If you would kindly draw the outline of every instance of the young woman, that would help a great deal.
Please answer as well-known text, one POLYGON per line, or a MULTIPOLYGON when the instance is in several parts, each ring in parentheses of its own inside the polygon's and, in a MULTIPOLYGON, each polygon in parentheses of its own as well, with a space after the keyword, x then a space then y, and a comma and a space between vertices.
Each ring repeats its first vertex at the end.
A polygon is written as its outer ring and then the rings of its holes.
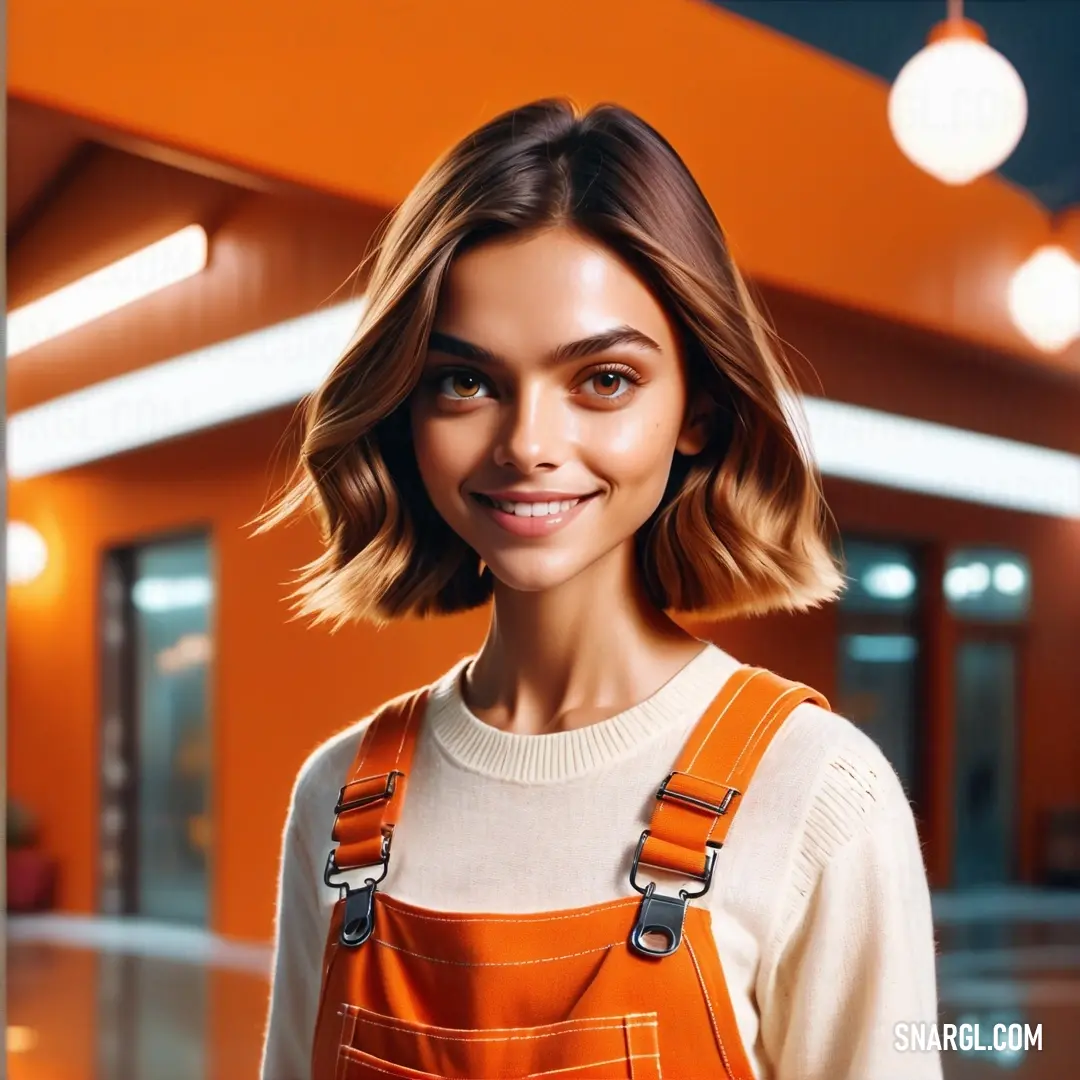
POLYGON ((300 771, 286 827, 264 1080, 408 1077, 726 1077, 730 1080, 917 1080, 941 1076, 938 1057, 895 1052, 894 1024, 936 1020, 934 953, 927 884, 912 813, 896 776, 875 745, 812 691, 741 663, 679 627, 669 612, 719 619, 828 602, 842 584, 822 535, 824 515, 817 479, 791 424, 790 385, 705 199, 673 148, 641 119, 616 106, 580 112, 548 100, 505 114, 471 135, 435 165, 392 218, 369 277, 365 317, 353 344, 308 406, 300 477, 268 523, 313 505, 322 517, 327 550, 304 574, 299 607, 319 620, 376 622, 466 610, 493 600, 490 628, 480 652, 319 747, 300 771))

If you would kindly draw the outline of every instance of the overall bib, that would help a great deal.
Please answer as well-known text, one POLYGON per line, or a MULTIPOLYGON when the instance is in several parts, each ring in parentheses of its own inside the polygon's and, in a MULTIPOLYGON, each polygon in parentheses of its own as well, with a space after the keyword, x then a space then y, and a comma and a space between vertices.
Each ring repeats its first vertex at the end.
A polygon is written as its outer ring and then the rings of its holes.
POLYGON ((771 739, 794 708, 807 700, 829 707, 818 693, 758 669, 742 668, 732 676, 695 726, 671 774, 658 786, 656 810, 638 842, 628 883, 639 894, 584 908, 514 916, 424 910, 385 895, 376 888, 386 873, 394 826, 399 819, 417 732, 425 711, 426 689, 395 700, 381 710, 367 727, 347 782, 340 792, 325 883, 341 890, 328 934, 312 1059, 313 1080, 384 1080, 388 1077, 482 1079, 535 1077, 651 1080, 754 1079, 736 1025, 707 909, 688 902, 707 893, 718 854, 743 795, 771 739), (697 883, 671 896, 638 879, 642 866, 667 870, 697 883), (342 871, 376 867, 360 888, 333 880, 342 871))

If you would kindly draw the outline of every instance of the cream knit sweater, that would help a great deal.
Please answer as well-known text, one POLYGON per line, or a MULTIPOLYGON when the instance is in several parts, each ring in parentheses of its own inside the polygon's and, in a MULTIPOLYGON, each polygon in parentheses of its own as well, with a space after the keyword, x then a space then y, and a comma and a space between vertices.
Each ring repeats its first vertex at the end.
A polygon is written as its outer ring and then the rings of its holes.
MULTIPOLYGON (((894 1024, 936 1020, 935 966, 930 903, 923 861, 910 807, 893 770, 873 742, 846 720, 809 704, 798 707, 767 749, 719 857, 707 902, 740 1033, 758 1078, 773 1080, 940 1080, 938 1054, 895 1052, 894 1024)), ((468 711, 458 689, 465 658, 433 685, 383 891, 429 909, 518 913, 591 905, 630 895, 628 873, 633 850, 655 804, 655 793, 697 720, 739 663, 711 645, 647 700, 593 726, 535 737, 492 729, 468 711)), ((364 729, 362 721, 320 746, 300 770, 285 828, 271 1004, 262 1071, 262 1080, 308 1080, 323 949, 336 893, 322 884, 322 870, 332 843, 333 809, 364 729)))

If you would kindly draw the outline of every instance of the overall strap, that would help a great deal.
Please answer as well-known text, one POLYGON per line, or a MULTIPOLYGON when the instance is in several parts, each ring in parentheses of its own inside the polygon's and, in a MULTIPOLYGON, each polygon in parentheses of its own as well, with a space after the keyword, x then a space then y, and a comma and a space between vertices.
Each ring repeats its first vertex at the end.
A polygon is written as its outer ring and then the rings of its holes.
POLYGON ((331 853, 326 876, 328 884, 331 873, 385 864, 388 859, 393 830, 399 818, 404 801, 406 782, 428 693, 426 687, 388 702, 375 715, 367 726, 346 782, 341 789, 335 811, 336 817, 332 837, 339 844, 331 853))
POLYGON ((763 669, 743 667, 730 678, 695 727, 671 773, 657 791, 658 803, 639 846, 638 862, 709 882, 715 852, 707 850, 721 848, 755 771, 771 741, 791 712, 799 705, 808 701, 829 709, 823 696, 806 686, 785 680, 763 669))

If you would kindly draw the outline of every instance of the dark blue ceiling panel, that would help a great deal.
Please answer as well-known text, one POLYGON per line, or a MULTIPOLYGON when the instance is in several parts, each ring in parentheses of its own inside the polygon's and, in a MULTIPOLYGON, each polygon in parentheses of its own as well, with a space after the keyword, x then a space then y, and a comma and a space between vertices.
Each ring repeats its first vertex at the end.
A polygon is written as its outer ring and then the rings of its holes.
MULTIPOLYGON (((1028 124, 1019 146, 998 172, 1025 189, 1052 211, 1080 203, 1080 0, 969 0, 964 6, 965 15, 985 28, 990 44, 1010 60, 1025 83, 1029 106, 1028 124)), ((891 83, 909 58, 924 46, 929 28, 945 18, 946 4, 943 0, 709 0, 717 6, 760 23, 861 68, 891 83)))

